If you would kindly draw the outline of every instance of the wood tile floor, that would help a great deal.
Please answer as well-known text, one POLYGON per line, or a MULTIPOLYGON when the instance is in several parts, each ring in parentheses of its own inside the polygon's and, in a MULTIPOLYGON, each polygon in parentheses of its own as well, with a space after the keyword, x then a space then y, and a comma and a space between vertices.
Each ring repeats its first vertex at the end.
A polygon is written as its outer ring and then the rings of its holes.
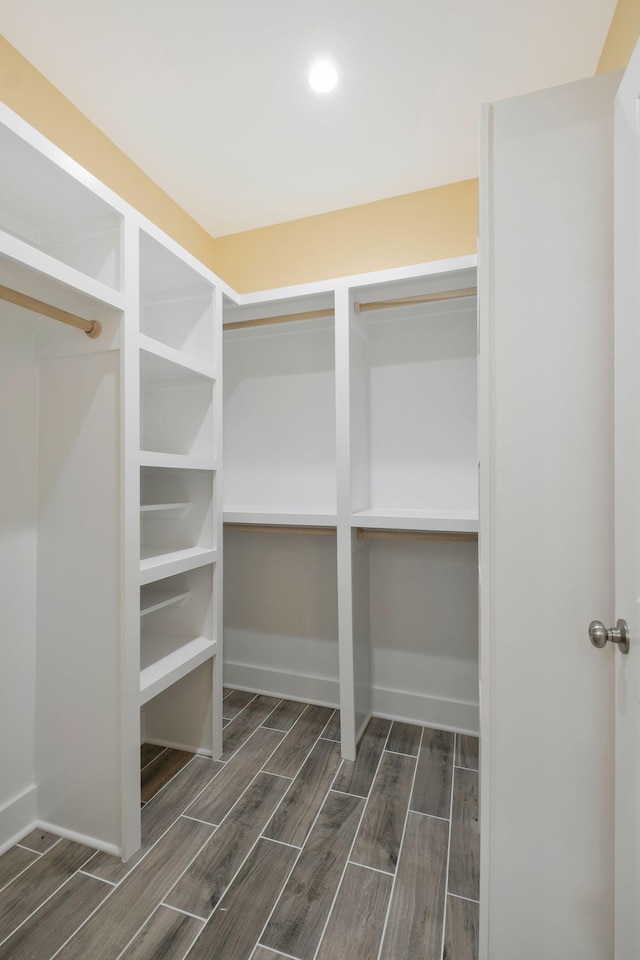
POLYGON ((143 794, 143 847, 128 863, 36 830, 0 858, 0 960, 161 960, 446 960, 477 959, 479 862, 477 739, 378 719, 370 721, 354 764, 339 758, 339 716, 330 709, 225 690, 225 750, 221 762, 144 744, 141 753, 143 794))

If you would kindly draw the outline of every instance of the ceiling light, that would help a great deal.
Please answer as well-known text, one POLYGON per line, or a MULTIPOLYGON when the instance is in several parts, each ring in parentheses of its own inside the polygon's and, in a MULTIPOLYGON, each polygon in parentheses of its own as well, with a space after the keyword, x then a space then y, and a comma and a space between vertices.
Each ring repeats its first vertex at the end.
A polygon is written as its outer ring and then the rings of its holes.
POLYGON ((313 90, 320 93, 326 93, 331 91, 336 87, 338 79, 338 74, 336 68, 332 62, 326 59, 318 59, 312 66, 309 75, 309 83, 313 90))

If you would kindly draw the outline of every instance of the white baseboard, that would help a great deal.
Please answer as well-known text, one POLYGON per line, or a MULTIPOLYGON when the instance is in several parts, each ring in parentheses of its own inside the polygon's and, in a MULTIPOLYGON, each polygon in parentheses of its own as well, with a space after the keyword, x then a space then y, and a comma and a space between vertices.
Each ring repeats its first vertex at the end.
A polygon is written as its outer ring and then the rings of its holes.
POLYGON ((91 848, 119 857, 121 857, 121 849, 118 845, 105 842, 93 837, 88 836, 61 826, 37 819, 35 826, 39 829, 63 838, 68 839, 91 848))
POLYGON ((149 737, 144 737, 143 742, 167 748, 179 750, 210 758, 212 757, 212 749, 171 741, 159 738, 149 737))
POLYGON ((30 784, 27 788, 0 807, 0 855, 20 840, 36 827, 37 803, 37 788, 35 784, 30 784))
POLYGON ((428 696, 407 692, 375 687, 372 691, 372 715, 379 717, 464 734, 478 735, 479 727, 479 708, 478 704, 428 696))
POLYGON ((339 681, 316 676, 307 676, 239 663, 224 662, 224 685, 236 689, 268 695, 335 708, 339 705, 339 681))

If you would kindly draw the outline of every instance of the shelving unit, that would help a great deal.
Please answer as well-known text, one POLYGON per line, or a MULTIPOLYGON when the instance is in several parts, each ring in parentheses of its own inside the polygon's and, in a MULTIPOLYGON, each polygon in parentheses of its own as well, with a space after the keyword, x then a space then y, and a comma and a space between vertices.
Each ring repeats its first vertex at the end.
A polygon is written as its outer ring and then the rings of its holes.
POLYGON ((220 416, 216 409, 219 379, 215 363, 216 325, 215 292, 210 281, 143 231, 140 235, 140 333, 138 337, 140 397, 140 664, 139 701, 143 711, 141 726, 145 740, 217 756, 221 751, 222 675, 218 667, 220 602, 217 576, 219 527, 216 506, 216 494, 220 416), (200 676, 194 701, 193 674, 200 676))
POLYGON ((299 288, 246 297, 242 305, 225 307, 225 484, 224 507, 226 552, 225 630, 227 682, 240 688, 341 705, 342 755, 353 759, 357 740, 371 714, 468 732, 478 731, 477 575, 476 270, 473 257, 463 260, 331 283, 324 291, 299 288), (319 657, 318 641, 327 609, 337 616, 337 633, 331 649, 337 660, 319 657), (292 629, 301 595, 306 599, 308 623, 292 629), (332 539, 311 536, 330 527, 336 535, 335 553, 332 539), (331 552, 321 573, 313 563, 331 552), (338 594, 330 598, 328 585, 335 578, 338 594))

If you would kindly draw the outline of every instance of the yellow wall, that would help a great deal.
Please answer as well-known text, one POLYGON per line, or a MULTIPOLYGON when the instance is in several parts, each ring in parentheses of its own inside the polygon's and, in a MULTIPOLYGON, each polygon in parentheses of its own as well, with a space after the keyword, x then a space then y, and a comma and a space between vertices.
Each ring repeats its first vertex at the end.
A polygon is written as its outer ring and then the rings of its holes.
POLYGON ((228 236, 215 240, 215 258, 221 275, 236 289, 242 292, 280 286, 475 253, 477 228, 478 181, 473 179, 441 187, 228 236))
POLYGON ((627 65, 640 34, 640 0, 619 0, 617 5, 596 72, 601 73, 616 69, 624 69, 627 65))

